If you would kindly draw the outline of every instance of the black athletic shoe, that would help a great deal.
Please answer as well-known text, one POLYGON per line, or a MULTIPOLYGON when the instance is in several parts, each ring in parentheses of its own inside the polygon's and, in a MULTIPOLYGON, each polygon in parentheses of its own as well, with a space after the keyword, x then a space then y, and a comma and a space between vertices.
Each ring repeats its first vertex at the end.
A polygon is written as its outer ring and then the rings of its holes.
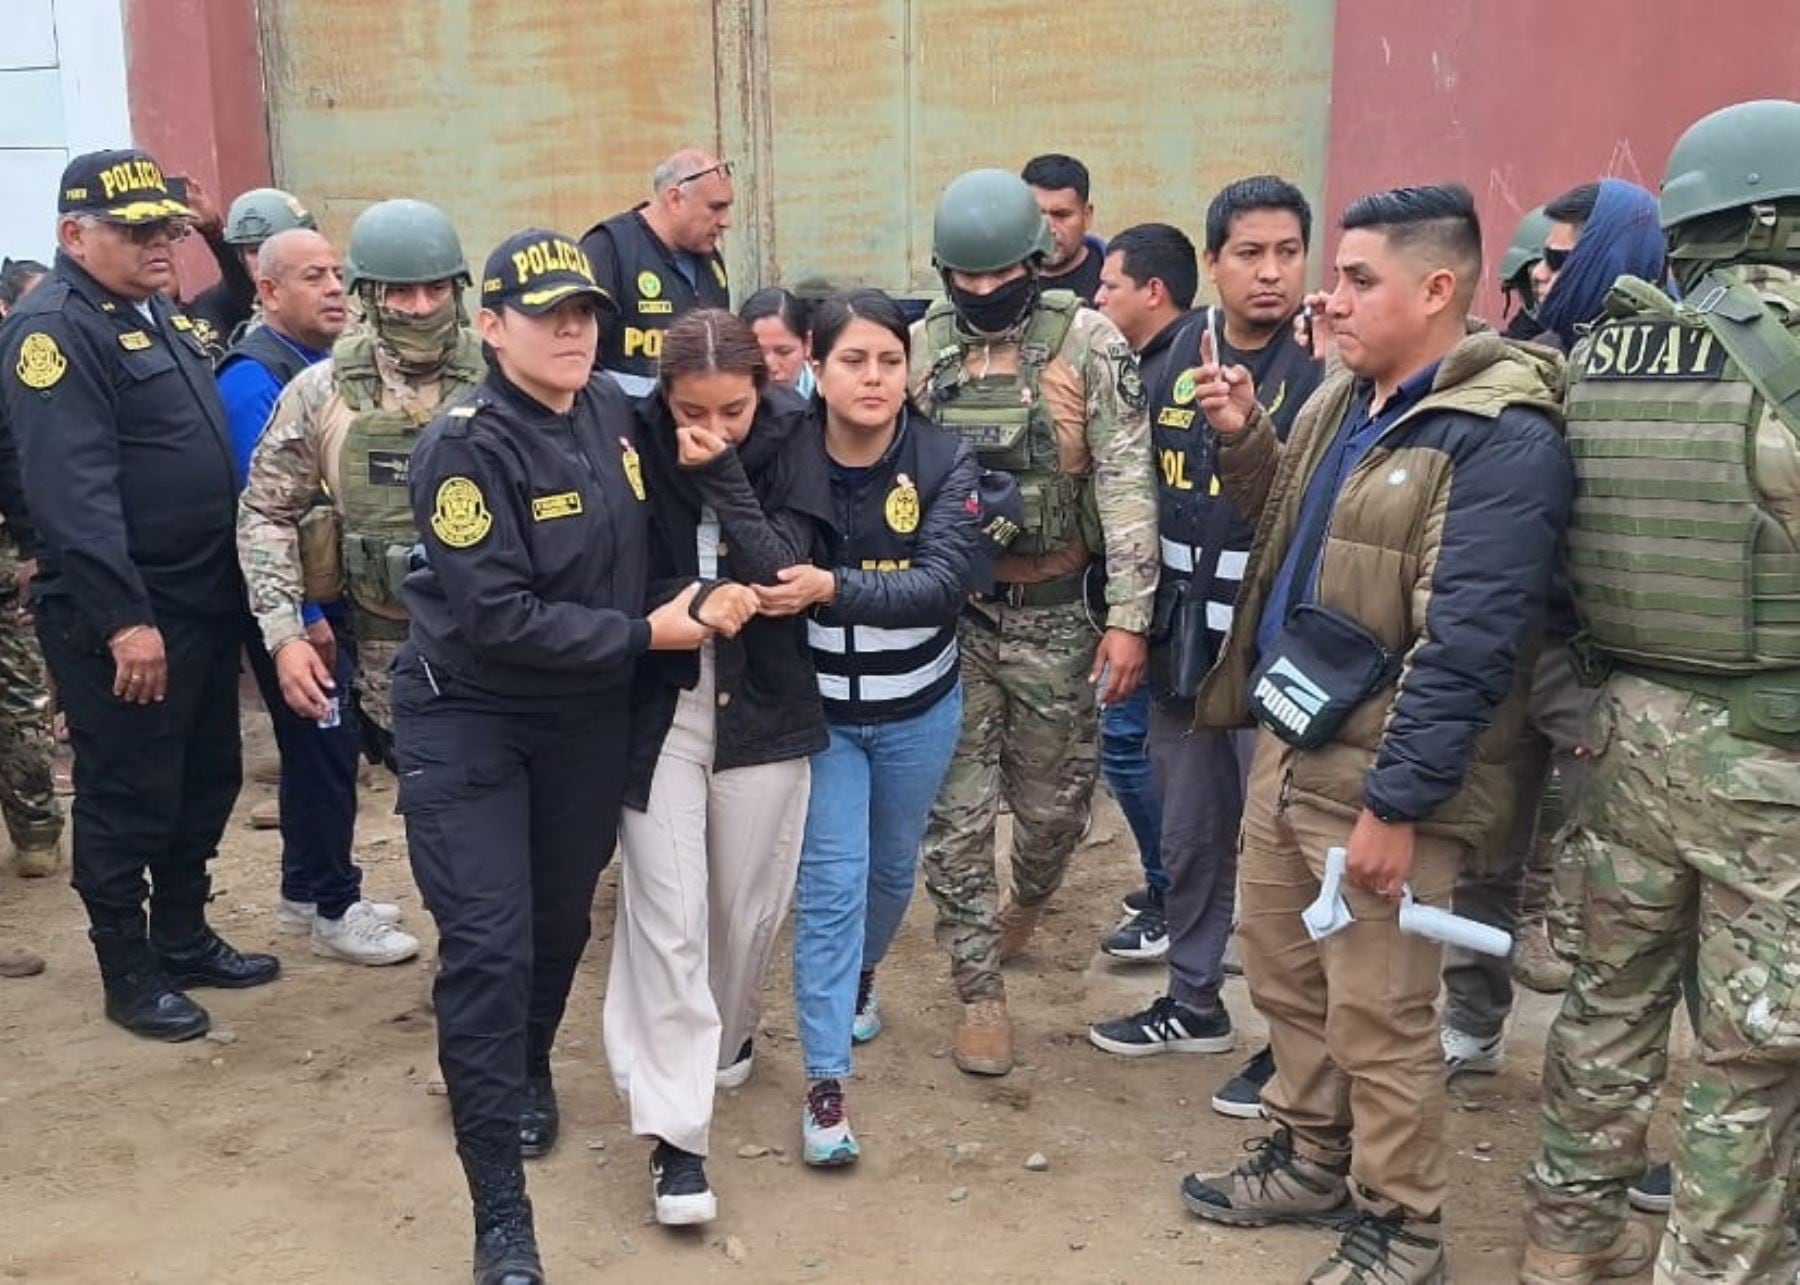
POLYGON ((1135 915, 1155 904, 1160 904, 1161 899, 1146 885, 1125 895, 1121 901, 1124 912, 1129 915, 1135 915))
POLYGON ((1107 956, 1131 962, 1149 962, 1164 959, 1169 951, 1169 936, 1164 910, 1159 903, 1135 914, 1103 941, 1100 948, 1107 956))
POLYGON ((1222 1053, 1232 1050, 1234 1039, 1229 1015, 1222 1006, 1207 1012, 1196 1010, 1164 995, 1142 1012, 1093 1026, 1089 1031, 1089 1041, 1102 1050, 1128 1057, 1142 1057, 1168 1052, 1195 1053, 1222 1053))
POLYGON ((1672 1173, 1670 1164, 1666 1162, 1652 1166, 1635 1182, 1628 1187, 1628 1200, 1632 1207, 1644 1212, 1666 1214, 1672 1208, 1672 1173))
POLYGON ((652 1154, 650 1166, 654 1187, 655 1217, 660 1224, 675 1226, 701 1224, 715 1219, 717 1212, 717 1202, 706 1177, 703 1157, 660 1141, 652 1154))
POLYGON ((1265 1115, 1261 1098, 1262 1091, 1276 1071, 1272 1047, 1265 1046, 1229 1081, 1211 1099, 1210 1105, 1214 1111, 1233 1118, 1256 1119, 1265 1115))

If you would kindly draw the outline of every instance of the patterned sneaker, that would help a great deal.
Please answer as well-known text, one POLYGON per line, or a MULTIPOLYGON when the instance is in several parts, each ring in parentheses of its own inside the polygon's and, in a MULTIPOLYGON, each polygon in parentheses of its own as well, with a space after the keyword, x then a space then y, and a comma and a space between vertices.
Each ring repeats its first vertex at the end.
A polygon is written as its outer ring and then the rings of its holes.
POLYGON ((677 1226, 694 1225, 712 1221, 717 1216, 717 1201, 706 1177, 703 1157, 659 1140, 649 1164, 653 1181, 655 1219, 662 1225, 677 1226))
POLYGON ((1154 904, 1135 914, 1102 942, 1100 950, 1111 957, 1132 962, 1149 962, 1164 959, 1169 951, 1169 938, 1165 913, 1161 904, 1154 904))
POLYGON ((1234 1045, 1231 1021, 1223 1006, 1204 1012, 1194 1009, 1166 995, 1155 1000, 1149 1008, 1130 1016, 1095 1025, 1089 1031, 1090 1042, 1104 1051, 1128 1057, 1143 1057, 1168 1052, 1217 1054, 1230 1051, 1234 1045))
POLYGON ((1502 1068, 1505 1040, 1504 1031, 1489 1038, 1475 1036, 1446 1025, 1440 1028, 1440 1036, 1448 1079, 1461 1074, 1496 1074, 1502 1068))
POLYGON ((855 1013, 852 1028, 852 1041, 856 1044, 866 1043, 874 1039, 882 1030, 882 1021, 878 997, 873 990, 874 972, 871 968, 860 973, 855 1013))
POLYGON ((1407 1221, 1396 1215, 1378 1215, 1363 1209, 1347 1222, 1340 1245, 1307 1279, 1310 1285, 1444 1285, 1449 1279, 1440 1221, 1407 1221))
POLYGON ((1181 1199, 1188 1210, 1202 1218, 1234 1226, 1257 1227, 1276 1224, 1340 1227, 1352 1210, 1346 1177, 1348 1165, 1330 1167, 1295 1155, 1290 1131, 1284 1127, 1268 1137, 1250 1140, 1243 1145, 1249 1156, 1230 1169, 1218 1173, 1188 1175, 1182 1182, 1181 1199))
POLYGON ((837 1167, 851 1164, 860 1157, 860 1148, 849 1126, 842 1089, 838 1079, 816 1081, 809 1089, 803 1110, 803 1159, 808 1166, 837 1167))
POLYGON ((1211 1098, 1210 1105, 1215 1112, 1232 1118, 1249 1119, 1261 1118, 1266 1114, 1262 1102, 1262 1091, 1275 1073, 1275 1064, 1272 1047, 1265 1045, 1248 1063, 1211 1098))

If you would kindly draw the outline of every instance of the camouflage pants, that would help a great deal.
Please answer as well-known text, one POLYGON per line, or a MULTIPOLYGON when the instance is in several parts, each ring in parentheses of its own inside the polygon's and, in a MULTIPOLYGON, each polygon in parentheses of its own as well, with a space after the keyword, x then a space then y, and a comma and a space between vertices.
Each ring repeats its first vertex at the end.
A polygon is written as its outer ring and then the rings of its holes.
POLYGON ((14 847, 53 846, 59 841, 63 826, 63 812, 54 794, 51 769, 53 747, 45 668, 38 642, 17 591, 17 559, 10 537, 0 536, 0 809, 14 847))
POLYGON ((1000 608, 997 632, 964 620, 959 629, 965 699, 962 732, 943 785, 931 812, 922 852, 926 886, 937 908, 936 940, 950 953, 954 983, 963 1002, 1003 996, 998 950, 995 826, 1002 793, 1011 808, 1014 824, 1011 865, 1014 896, 1023 905, 1041 905, 1056 891, 1085 825, 1098 770, 1098 721, 1094 693, 1087 679, 1097 641, 1080 604, 1045 608, 1000 608))
POLYGON ((1626 1184, 1644 1170, 1645 1127, 1666 1072, 1669 1028, 1684 962, 1697 956, 1701 1006, 1698 1034, 1703 1064, 1682 1098, 1673 1205, 1661 1247, 1657 1281, 1793 1281, 1800 1257, 1790 1226, 1800 1134, 1800 755, 1731 736, 1721 704, 1623 674, 1610 679, 1596 716, 1594 774, 1570 839, 1585 862, 1584 948, 1545 1050, 1542 1148, 1527 1181, 1531 1238, 1548 1248, 1590 1252, 1610 1242, 1626 1215, 1626 1184))

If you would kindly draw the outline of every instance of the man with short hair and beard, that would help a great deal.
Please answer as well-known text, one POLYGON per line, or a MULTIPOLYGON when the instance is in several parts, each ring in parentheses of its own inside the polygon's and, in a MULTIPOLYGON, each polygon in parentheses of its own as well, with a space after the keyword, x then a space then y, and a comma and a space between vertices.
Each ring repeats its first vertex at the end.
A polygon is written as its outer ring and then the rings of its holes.
POLYGON ((1520 664, 1540 622, 1573 490, 1571 459, 1557 429, 1562 372, 1553 354, 1512 344, 1467 316, 1481 268, 1479 224, 1467 189, 1449 185, 1382 191, 1354 202, 1343 216, 1335 287, 1315 325, 1330 331, 1340 358, 1281 444, 1244 365, 1218 366, 1207 344, 1197 400, 1219 437, 1223 489, 1258 526, 1229 636, 1196 701, 1197 721, 1213 728, 1260 723, 1243 823, 1240 937, 1252 1001, 1268 1022, 1278 1070, 1263 1097, 1276 1131, 1237 1164, 1183 1181, 1183 1202, 1198 1216, 1237 1227, 1285 1223, 1343 1226, 1342 1243, 1309 1280, 1414 1285, 1446 1278, 1442 1207, 1448 1184, 1444 1075, 1436 1021, 1442 947, 1398 927, 1402 897, 1443 907, 1462 862, 1490 850, 1510 819, 1510 756, 1523 725, 1529 670, 1520 664), (1313 941, 1301 913, 1318 898, 1331 850, 1344 849, 1343 926, 1313 941))
POLYGON ((1095 209, 1090 198, 1090 174, 1083 162, 1071 156, 1053 153, 1036 156, 1021 172, 1048 224, 1052 245, 1039 270, 1043 288, 1071 290, 1084 304, 1094 305, 1099 291, 1106 242, 1091 233, 1095 209))

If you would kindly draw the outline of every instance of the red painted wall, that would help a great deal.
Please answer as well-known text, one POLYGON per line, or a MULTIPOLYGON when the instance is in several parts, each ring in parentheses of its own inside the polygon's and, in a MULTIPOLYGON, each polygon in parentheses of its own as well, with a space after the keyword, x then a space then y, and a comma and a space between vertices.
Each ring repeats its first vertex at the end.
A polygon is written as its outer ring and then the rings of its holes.
MULTIPOLYGON (((1461 180, 1473 190, 1481 210, 1490 266, 1508 245, 1520 214, 1580 183, 1608 175, 1630 179, 1657 191, 1668 150, 1685 127, 1712 109, 1751 97, 1800 98, 1800 7, 1790 0, 1398 0, 1339 0, 1336 11, 1325 218, 1332 229, 1347 202, 1363 192, 1400 184, 1461 180)), ((1495 317, 1500 300, 1490 269, 1477 309, 1495 317)), ((1320 238, 1329 254, 1336 237, 1320 238)))
MULTIPOLYGON (((235 194, 270 182, 270 157, 262 83, 262 67, 254 0, 124 0, 128 91, 134 142, 157 158, 166 173, 187 175, 201 182, 224 209, 235 194)), ((195 239, 178 248, 183 295, 191 298, 218 276, 209 252, 195 239)))

